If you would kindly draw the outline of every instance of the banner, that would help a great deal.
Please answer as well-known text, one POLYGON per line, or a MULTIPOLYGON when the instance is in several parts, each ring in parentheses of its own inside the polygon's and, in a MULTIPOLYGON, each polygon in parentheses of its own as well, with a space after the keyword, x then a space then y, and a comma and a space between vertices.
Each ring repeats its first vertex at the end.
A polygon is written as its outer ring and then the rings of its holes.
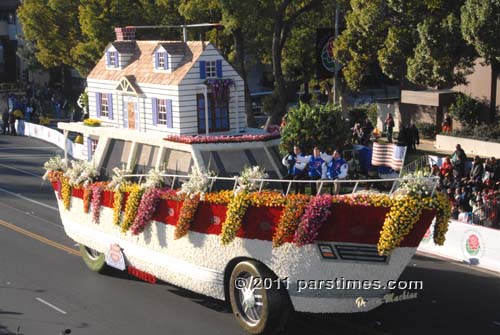
POLYGON ((324 28, 320 29, 317 29, 316 43, 317 65, 317 79, 329 79, 333 78, 335 66, 335 63, 333 55, 334 31, 328 28, 324 28))
POLYGON ((384 166, 391 167, 393 170, 400 171, 403 166, 407 148, 406 146, 398 146, 394 144, 380 144, 374 141, 373 145, 372 164, 374 166, 384 166))
POLYGON ((421 242, 417 250, 422 252, 439 256, 451 259, 494 271, 500 272, 500 244, 497 242, 500 241, 500 230, 485 227, 451 220, 449 224, 449 228, 445 236, 446 240, 443 246, 435 245, 433 241, 433 234, 434 224, 428 229, 421 242))

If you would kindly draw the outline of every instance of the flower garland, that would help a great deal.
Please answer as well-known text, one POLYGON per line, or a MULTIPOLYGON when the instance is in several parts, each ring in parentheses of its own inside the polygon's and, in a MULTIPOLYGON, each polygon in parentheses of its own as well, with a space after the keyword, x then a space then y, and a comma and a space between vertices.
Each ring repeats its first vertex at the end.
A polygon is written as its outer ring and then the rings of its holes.
POLYGON ((445 235, 448 230, 449 222, 451 215, 451 206, 449 201, 446 195, 442 193, 438 193, 434 199, 435 207, 437 210, 433 236, 434 243, 438 245, 443 245, 445 241, 445 235))
POLYGON ((287 199, 281 192, 271 191, 262 191, 260 192, 253 192, 248 194, 248 200, 250 201, 250 205, 258 207, 264 206, 267 207, 278 207, 283 206, 287 203, 287 199))
POLYGON ((165 140, 173 142, 189 144, 217 143, 237 143, 248 142, 267 141, 280 138, 280 131, 274 131, 270 133, 252 135, 248 134, 242 135, 229 135, 207 136, 199 136, 177 135, 168 135, 163 139, 165 140))
POLYGON ((99 222, 100 213, 102 197, 104 188, 103 183, 96 183, 91 186, 92 192, 92 199, 91 203, 92 209, 92 219, 94 223, 98 224, 99 222))
POLYGON ((126 232, 130 227, 133 223, 136 216, 142 195, 144 191, 138 184, 132 184, 126 186, 126 191, 129 193, 125 208, 125 212, 123 221, 121 227, 121 232, 126 232))
POLYGON ((178 239, 184 236, 188 233, 190 227, 195 218, 196 212, 198 208, 200 201, 200 194, 195 194, 194 196, 185 198, 180 212, 177 224, 175 228, 174 239, 178 239))
POLYGON ((161 191, 156 188, 150 188, 145 191, 143 195, 138 209, 137 214, 132 225, 131 230, 133 235, 137 235, 145 229, 151 220, 154 214, 160 199, 161 191))
POLYGON ((113 197, 113 223, 118 226, 120 225, 122 217, 122 212, 124 196, 124 190, 125 188, 126 187, 122 186, 115 189, 113 197))
POLYGON ((205 84, 211 88, 215 99, 215 106, 218 107, 227 105, 229 102, 229 87, 234 84, 234 80, 227 78, 229 79, 206 79, 205 84))
POLYGON ((386 217, 381 232, 377 247, 380 255, 389 255, 393 250, 399 246, 401 242, 411 231, 416 223, 419 221, 421 214, 426 202, 422 198, 406 195, 400 195, 397 198, 386 217))
POLYGON ((248 208, 250 204, 250 200, 246 191, 241 191, 243 192, 236 193, 229 203, 227 207, 226 218, 222 225, 220 238, 223 245, 226 245, 233 241, 237 233, 241 226, 243 219, 248 208))
POLYGON ((92 196, 92 188, 87 185, 86 185, 82 187, 84 191, 83 194, 83 209, 84 213, 89 213, 90 208, 90 204, 92 196))
POLYGON ((389 195, 385 194, 363 193, 357 193, 359 194, 345 195, 336 195, 332 196, 332 203, 341 203, 353 206, 364 206, 387 207, 391 207, 393 203, 393 199, 389 195))
POLYGON ((309 204, 306 208, 303 217, 296 230, 294 238, 294 243, 298 246, 303 246, 313 242, 318 235, 320 228, 324 224, 331 213, 332 195, 318 195, 311 198, 309 204))
POLYGON ((306 195, 300 194, 290 194, 286 200, 281 217, 275 232, 273 236, 273 247, 278 247, 282 245, 287 238, 293 236, 299 224, 301 218, 308 203, 309 203, 310 197, 306 195))
POLYGON ((64 207, 67 210, 69 210, 71 202, 71 197, 72 187, 69 181, 69 178, 65 177, 66 176, 61 176, 60 183, 61 181, 61 195, 64 207))
POLYGON ((227 190, 224 190, 212 193, 207 193, 205 196, 205 201, 209 203, 221 205, 228 204, 231 200, 234 194, 233 191, 227 190))

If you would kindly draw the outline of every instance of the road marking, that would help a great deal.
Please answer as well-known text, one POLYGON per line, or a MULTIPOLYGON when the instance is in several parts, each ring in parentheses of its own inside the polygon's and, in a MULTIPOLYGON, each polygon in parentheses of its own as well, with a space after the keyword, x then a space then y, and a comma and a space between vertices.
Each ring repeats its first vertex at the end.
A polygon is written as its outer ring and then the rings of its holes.
POLYGON ((40 147, 12 147, 0 148, 0 151, 7 150, 15 150, 32 149, 56 149, 63 150, 55 146, 52 147, 48 146, 42 146, 40 147))
POLYGON ((32 199, 24 196, 17 193, 12 192, 8 190, 1 188, 0 187, 0 192, 3 192, 13 196, 24 200, 47 208, 55 211, 59 211, 60 210, 56 207, 52 206, 46 204, 32 199))
POLYGON ((38 158, 43 157, 48 158, 53 156, 51 155, 46 155, 48 154, 42 155, 21 155, 15 154, 17 155, 0 155, 0 158, 14 158, 18 159, 33 158, 38 158))
POLYGON ((19 227, 13 224, 7 222, 0 219, 0 225, 15 231, 24 235, 30 237, 43 243, 59 249, 67 252, 74 255, 79 256, 80 256, 80 254, 77 250, 48 239, 40 235, 31 232, 25 229, 19 227))
POLYGON ((35 174, 30 172, 15 168, 8 165, 2 164, 0 164, 0 166, 5 167, 5 168, 17 171, 27 175, 33 176, 37 178, 41 178, 42 177, 38 174, 35 174))
POLYGON ((493 322, 495 325, 500 326, 500 322, 494 321, 493 322))
POLYGON ((2 203, 0 203, 0 206, 17 212, 30 217, 34 219, 51 225, 61 230, 64 227, 60 224, 57 224, 51 221, 45 219, 40 216, 36 215, 35 212, 27 212, 18 208, 2 203))
POLYGON ((37 296, 36 300, 46 305, 63 314, 68 314, 65 311, 50 303, 38 297, 37 296))

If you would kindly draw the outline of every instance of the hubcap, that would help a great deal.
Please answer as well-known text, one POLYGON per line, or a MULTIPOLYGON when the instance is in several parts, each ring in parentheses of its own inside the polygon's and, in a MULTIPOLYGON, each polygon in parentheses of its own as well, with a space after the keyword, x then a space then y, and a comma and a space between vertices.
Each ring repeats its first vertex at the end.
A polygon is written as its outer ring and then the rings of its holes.
POLYGON ((262 298, 262 288, 258 287, 254 287, 254 278, 249 272, 244 272, 239 274, 238 278, 245 280, 246 286, 242 288, 235 288, 235 295, 237 298, 237 303, 238 311, 244 321, 251 326, 255 325, 260 321, 262 314, 263 301, 262 298))

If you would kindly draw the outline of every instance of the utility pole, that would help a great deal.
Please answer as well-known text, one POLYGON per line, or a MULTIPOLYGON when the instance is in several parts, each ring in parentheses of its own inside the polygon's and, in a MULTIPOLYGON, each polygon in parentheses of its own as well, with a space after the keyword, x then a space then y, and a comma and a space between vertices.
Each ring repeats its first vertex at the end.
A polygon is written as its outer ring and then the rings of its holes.
MULTIPOLYGON (((338 80, 339 64, 337 58, 335 58, 334 61, 334 73, 332 90, 333 96, 333 102, 334 104, 338 103, 338 80)), ((336 0, 335 12, 334 35, 334 40, 336 41, 339 34, 339 15, 340 9, 339 0, 336 0)))

